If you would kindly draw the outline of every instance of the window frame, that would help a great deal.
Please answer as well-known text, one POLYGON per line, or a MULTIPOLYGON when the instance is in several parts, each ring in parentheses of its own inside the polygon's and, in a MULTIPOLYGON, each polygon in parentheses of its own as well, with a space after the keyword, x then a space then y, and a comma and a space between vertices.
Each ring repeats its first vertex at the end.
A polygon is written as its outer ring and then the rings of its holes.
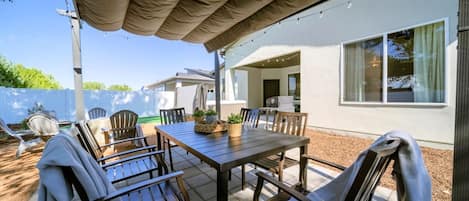
MULTIPOLYGON (((299 71, 293 71, 295 72, 291 72, 287 73, 287 95, 290 95, 288 94, 289 92, 289 85, 290 87, 289 79, 290 75, 299 74, 300 82, 301 84, 301 72, 299 71)), ((301 100, 301 88, 300 90, 300 99, 293 99, 296 100, 301 100)))
POLYGON ((388 31, 378 34, 369 35, 364 37, 347 41, 340 42, 340 68, 339 72, 340 80, 340 105, 360 105, 383 106, 430 106, 441 107, 448 106, 449 100, 449 65, 448 56, 449 34, 449 28, 448 17, 446 17, 422 23, 413 25, 388 31), (388 88, 387 90, 388 68, 388 45, 387 40, 389 34, 409 29, 413 29, 419 27, 429 25, 438 22, 444 22, 444 32, 444 60, 445 58, 444 67, 445 78, 444 87, 445 92, 444 93, 445 97, 444 102, 440 103, 433 103, 411 102, 387 102, 387 96, 388 88), (344 89, 345 91, 344 82, 344 78, 345 50, 345 46, 349 44, 367 40, 375 38, 382 38, 383 42, 383 58, 382 67, 382 94, 382 101, 365 102, 345 101, 344 98, 344 89))

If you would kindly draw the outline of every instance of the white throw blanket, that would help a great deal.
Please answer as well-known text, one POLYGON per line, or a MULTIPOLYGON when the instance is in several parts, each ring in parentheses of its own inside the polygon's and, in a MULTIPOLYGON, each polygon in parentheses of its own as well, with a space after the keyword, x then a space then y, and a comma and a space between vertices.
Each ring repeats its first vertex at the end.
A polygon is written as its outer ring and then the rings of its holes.
MULTIPOLYGON (((386 144, 391 140, 400 139, 400 144, 398 152, 399 169, 402 175, 402 178, 405 191, 404 200, 409 201, 431 201, 431 181, 424 163, 422 155, 419 147, 415 140, 407 133, 399 131, 392 131, 377 139, 371 146, 370 148, 386 144)), ((336 178, 329 183, 308 195, 311 200, 332 201, 340 201, 344 200, 355 178, 367 152, 367 150, 361 153, 355 162, 336 178)))
POLYGON ((88 196, 89 200, 96 200, 104 197, 115 190, 113 186, 107 178, 104 171, 97 163, 70 135, 63 132, 61 132, 49 140, 44 150, 41 158, 37 165, 40 172, 40 177, 39 194, 38 201, 69 201, 74 197, 73 190, 70 183, 65 178, 61 167, 70 167, 75 175, 82 185, 88 196))

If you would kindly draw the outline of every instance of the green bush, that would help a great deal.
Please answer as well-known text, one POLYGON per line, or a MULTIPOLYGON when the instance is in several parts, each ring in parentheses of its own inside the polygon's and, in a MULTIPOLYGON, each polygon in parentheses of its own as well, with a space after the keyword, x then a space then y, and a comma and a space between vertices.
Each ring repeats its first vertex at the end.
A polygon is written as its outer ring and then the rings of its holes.
POLYGON ((202 110, 196 110, 195 112, 194 110, 193 116, 196 117, 203 117, 205 114, 206 113, 202 110))

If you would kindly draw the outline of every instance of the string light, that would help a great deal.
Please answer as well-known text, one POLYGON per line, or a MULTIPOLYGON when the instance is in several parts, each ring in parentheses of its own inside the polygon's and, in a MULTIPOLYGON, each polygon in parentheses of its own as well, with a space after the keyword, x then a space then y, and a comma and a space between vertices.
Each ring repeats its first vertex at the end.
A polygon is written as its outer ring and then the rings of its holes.
POLYGON ((270 30, 271 29, 277 26, 277 27, 281 28, 284 23, 295 21, 296 24, 300 24, 300 22, 302 19, 318 15, 320 17, 318 18, 323 18, 325 14, 325 12, 336 8, 342 7, 351 8, 352 6, 352 0, 349 0, 323 9, 318 12, 315 12, 311 13, 291 19, 286 19, 278 22, 266 28, 262 33, 247 41, 232 47, 232 48, 243 47, 241 46, 246 45, 249 43, 253 43, 258 39, 264 35, 266 35, 270 30))

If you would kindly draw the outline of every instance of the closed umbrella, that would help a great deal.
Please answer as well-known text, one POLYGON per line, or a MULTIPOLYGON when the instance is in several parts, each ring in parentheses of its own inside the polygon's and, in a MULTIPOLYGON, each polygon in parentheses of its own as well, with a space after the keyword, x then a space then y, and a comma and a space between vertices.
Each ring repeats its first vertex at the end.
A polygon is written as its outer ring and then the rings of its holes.
POLYGON ((200 110, 206 110, 207 95, 207 91, 205 85, 201 84, 200 83, 197 87, 193 102, 193 111, 200 110))

